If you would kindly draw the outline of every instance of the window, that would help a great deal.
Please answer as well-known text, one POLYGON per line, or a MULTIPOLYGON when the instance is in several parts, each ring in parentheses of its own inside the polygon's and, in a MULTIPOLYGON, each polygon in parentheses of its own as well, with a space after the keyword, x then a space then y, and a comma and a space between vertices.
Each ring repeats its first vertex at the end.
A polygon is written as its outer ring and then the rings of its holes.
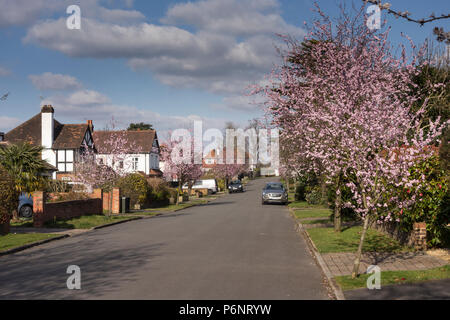
POLYGON ((104 159, 103 158, 99 158, 99 163, 100 165, 104 165, 104 159))
POLYGON ((72 172, 74 168, 74 151, 72 150, 57 150, 57 167, 59 172, 72 172))
POLYGON ((124 168, 124 162, 123 161, 119 161, 119 168, 122 169, 124 168))
POLYGON ((133 171, 137 171, 138 169, 139 158, 135 157, 133 157, 132 160, 132 169, 133 171))

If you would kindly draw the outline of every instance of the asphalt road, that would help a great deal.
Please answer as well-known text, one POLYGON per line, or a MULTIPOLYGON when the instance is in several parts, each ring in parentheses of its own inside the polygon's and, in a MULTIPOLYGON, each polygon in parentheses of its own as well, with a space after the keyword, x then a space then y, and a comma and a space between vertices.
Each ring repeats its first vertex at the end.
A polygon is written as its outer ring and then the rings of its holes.
POLYGON ((295 232, 293 220, 284 206, 276 205, 261 206, 260 195, 263 185, 271 179, 260 179, 251 182, 244 193, 226 195, 207 205, 189 208, 179 212, 143 220, 134 221, 86 233, 50 243, 0 258, 0 299, 248 299, 327 299, 327 294, 322 282, 321 273, 309 253, 303 239, 295 232), (69 275, 65 273, 69 264, 81 267, 81 290, 68 290, 65 283, 69 275))

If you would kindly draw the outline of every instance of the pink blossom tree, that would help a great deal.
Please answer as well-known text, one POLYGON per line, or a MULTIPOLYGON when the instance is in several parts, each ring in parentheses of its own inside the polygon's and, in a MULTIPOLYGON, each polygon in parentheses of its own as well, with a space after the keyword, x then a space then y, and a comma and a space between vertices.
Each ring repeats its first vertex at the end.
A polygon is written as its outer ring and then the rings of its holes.
POLYGON ((389 31, 375 33, 366 28, 364 17, 349 18, 346 14, 335 26, 323 12, 317 8, 321 18, 315 21, 305 41, 309 43, 308 61, 299 66, 296 58, 304 54, 305 46, 293 41, 289 42, 290 46, 285 59, 285 64, 271 74, 271 84, 263 89, 267 99, 268 113, 279 128, 282 139, 293 142, 292 161, 305 160, 315 172, 325 173, 329 182, 336 181, 340 176, 344 177, 353 195, 353 200, 343 205, 353 208, 363 221, 363 227, 354 265, 352 276, 357 276, 365 236, 370 224, 399 219, 401 209, 413 205, 415 197, 404 200, 394 194, 387 194, 392 187, 418 190, 424 179, 408 180, 410 169, 416 161, 432 156, 427 149, 441 133, 442 127, 438 125, 439 120, 425 124, 421 121, 425 105, 416 113, 410 112, 411 106, 420 98, 410 90, 415 87, 411 79, 418 71, 419 61, 416 56, 409 58, 404 47, 400 57, 395 57, 387 40, 389 31))
POLYGON ((190 150, 184 150, 187 153, 183 155, 183 150, 180 146, 180 141, 170 141, 164 144, 164 147, 161 148, 161 160, 164 161, 164 177, 168 180, 178 179, 178 191, 180 194, 183 184, 188 183, 189 194, 190 193, 193 183, 203 175, 202 167, 201 164, 196 164, 194 160, 194 139, 189 136, 187 141, 187 145, 190 146, 190 150))
POLYGON ((79 160, 75 163, 74 170, 74 181, 80 183, 89 189, 98 188, 109 190, 113 187, 118 178, 123 177, 131 171, 132 164, 129 158, 131 154, 138 154, 142 149, 127 138, 126 131, 111 131, 107 138, 102 143, 102 153, 106 154, 102 157, 98 157, 95 141, 93 148, 84 145, 80 153, 79 160))
POLYGON ((243 173, 247 170, 247 166, 243 164, 230 164, 224 163, 222 164, 216 164, 212 170, 212 174, 217 177, 225 180, 225 187, 228 188, 229 181, 234 177, 239 175, 239 174, 243 173))

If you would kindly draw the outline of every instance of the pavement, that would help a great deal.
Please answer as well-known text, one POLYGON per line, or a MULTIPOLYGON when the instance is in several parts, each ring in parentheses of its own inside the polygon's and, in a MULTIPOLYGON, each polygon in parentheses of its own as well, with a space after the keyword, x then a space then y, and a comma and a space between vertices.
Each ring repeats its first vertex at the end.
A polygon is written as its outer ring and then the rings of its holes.
MULTIPOLYGON (((418 270, 430 269, 443 266, 449 263, 439 258, 428 255, 423 252, 384 253, 371 252, 362 254, 361 262, 359 272, 365 273, 369 265, 377 265, 383 271, 395 271, 418 270)), ((356 254, 352 253, 338 252, 340 253, 331 253, 321 254, 324 261, 333 276, 351 275, 356 254)))
POLYGON ((436 280, 419 283, 383 286, 378 290, 369 290, 366 288, 347 291, 343 292, 347 300, 450 300, 450 279, 446 279, 444 280, 436 280))
POLYGON ((315 263, 304 240, 295 230, 295 222, 284 205, 261 205, 260 196, 264 183, 274 179, 258 179, 250 182, 245 193, 226 195, 206 205, 192 207, 184 210, 147 219, 138 220, 76 235, 0 258, 0 299, 220 299, 256 299, 328 299, 327 290, 324 286, 321 272, 315 263), (70 275, 65 272, 70 264, 81 268, 81 290, 68 290, 65 283, 70 275))

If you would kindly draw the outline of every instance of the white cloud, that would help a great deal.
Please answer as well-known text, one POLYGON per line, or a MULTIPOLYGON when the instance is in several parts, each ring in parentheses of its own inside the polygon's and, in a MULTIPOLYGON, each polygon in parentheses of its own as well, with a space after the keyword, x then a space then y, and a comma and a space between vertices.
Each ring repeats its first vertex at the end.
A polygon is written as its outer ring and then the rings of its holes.
POLYGON ((202 1, 182 3, 175 5, 168 10, 166 16, 160 20, 164 23, 175 25, 190 25, 202 30, 209 30, 210 32, 230 34, 237 36, 248 36, 260 34, 289 33, 293 36, 299 36, 303 35, 303 31, 297 27, 287 24, 281 16, 278 1, 274 0, 202 0, 202 1))
MULTIPOLYGON (((66 13, 66 8, 71 5, 79 5, 81 9, 82 18, 95 18, 101 21, 108 22, 113 22, 118 24, 123 23, 128 23, 145 20, 145 16, 142 13, 135 10, 113 9, 107 8, 101 5, 99 0, 9 0, 0 0, 0 27, 21 26, 27 26, 32 25, 40 19, 48 18, 54 15, 62 16, 65 20, 68 16, 66 13)), ((132 7, 133 1, 127 0, 123 0, 124 6, 128 8, 132 7)))
POLYGON ((81 83, 74 77, 67 75, 59 74, 55 74, 50 72, 46 72, 40 75, 29 75, 29 79, 33 82, 32 83, 35 87, 40 90, 60 90, 77 89, 82 87, 81 83))
POLYGON ((72 57, 115 58, 126 58, 130 67, 136 71, 149 70, 163 83, 171 86, 180 87, 198 88, 221 94, 240 94, 245 91, 247 86, 260 79, 271 70, 278 58, 275 46, 281 43, 275 33, 290 34, 297 37, 304 34, 302 29, 286 23, 280 14, 278 0, 204 0, 174 5, 168 10, 166 16, 162 19, 163 25, 158 25, 141 22, 123 25, 106 21, 98 16, 84 18, 82 28, 76 32, 65 28, 65 19, 43 21, 31 27, 24 39, 25 43, 34 43, 47 48, 61 52, 72 57), (193 27, 194 31, 184 28, 185 25, 193 27))
POLYGON ((64 123, 74 123, 78 122, 82 123, 88 120, 93 120, 96 129, 99 130, 111 125, 112 120, 118 128, 126 128, 131 122, 144 122, 151 123, 160 136, 165 134, 178 128, 193 128, 193 121, 198 120, 202 120, 204 124, 204 128, 223 128, 228 119, 216 118, 210 118, 192 114, 173 116, 166 116, 148 109, 138 108, 134 106, 122 105, 113 104, 108 97, 96 91, 88 90, 83 90, 67 95, 59 94, 49 97, 42 101, 42 104, 51 104, 55 110, 55 118, 64 123))

